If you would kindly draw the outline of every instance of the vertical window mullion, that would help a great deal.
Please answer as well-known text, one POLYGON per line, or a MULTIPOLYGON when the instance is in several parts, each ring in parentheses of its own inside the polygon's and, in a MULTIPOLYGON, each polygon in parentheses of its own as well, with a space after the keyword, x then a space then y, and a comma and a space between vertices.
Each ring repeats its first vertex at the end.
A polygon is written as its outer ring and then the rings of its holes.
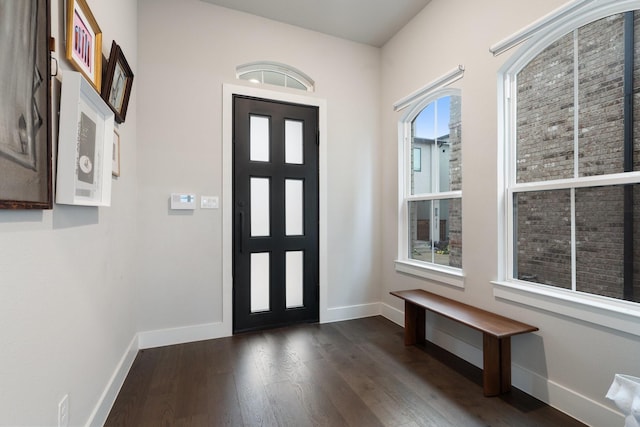
POLYGON ((577 289, 577 263, 576 240, 576 210, 575 201, 576 189, 571 187, 570 194, 570 200, 571 208, 570 206, 571 226, 571 289, 576 292, 577 289))
POLYGON ((410 123, 404 127, 404 163, 404 172, 405 188, 404 192, 406 197, 413 194, 412 168, 411 161, 411 152, 413 144, 412 137, 412 124, 410 123))
POLYGON ((515 272, 515 265, 517 265, 515 241, 516 235, 515 224, 514 217, 515 219, 514 193, 512 188, 508 188, 506 192, 507 201, 506 205, 507 209, 506 215, 507 231, 507 239, 506 246, 507 250, 506 257, 508 261, 506 264, 507 269, 506 274, 506 278, 510 280, 511 279, 516 278, 514 274, 515 272))
POLYGON ((403 204, 404 210, 401 221, 403 225, 401 235, 404 236, 402 240, 401 258, 411 258, 410 250, 411 234, 411 226, 410 207, 407 199, 412 193, 411 184, 412 186, 411 164, 410 166, 411 158, 410 154, 412 147, 412 123, 410 122, 403 125, 403 153, 404 157, 403 161, 404 185, 403 190, 404 200, 403 204))
POLYGON ((508 164, 507 168, 506 193, 506 211, 507 219, 506 248, 507 266, 506 276, 509 280, 515 278, 515 265, 517 265, 515 240, 516 238, 515 220, 514 193, 513 187, 516 183, 517 171, 517 89, 517 77, 511 78, 507 75, 505 81, 505 87, 507 107, 507 129, 508 145, 506 143, 508 164))
POLYGON ((438 130, 438 118, 439 114, 438 107, 438 102, 437 99, 434 103, 434 142, 431 150, 432 154, 431 181, 432 183, 431 193, 435 193, 439 192, 440 187, 439 176, 439 172, 438 143, 439 139, 438 130))
POLYGON ((574 86, 573 90, 574 100, 574 116, 573 120, 574 128, 574 178, 579 178, 579 110, 580 106, 579 101, 579 55, 578 48, 579 50, 578 38, 578 31, 577 29, 573 31, 574 61, 573 65, 574 81, 574 86))
MULTIPOLYGON (((578 31, 576 28, 573 32, 574 60, 573 68, 574 72, 574 171, 573 175, 575 179, 579 177, 579 152, 580 148, 579 143, 579 111, 580 107, 579 100, 579 54, 578 31)), ((570 194, 571 230, 571 238, 570 242, 571 250, 571 287, 573 291, 577 291, 577 264, 576 241, 576 231, 575 188, 571 188, 570 194)))

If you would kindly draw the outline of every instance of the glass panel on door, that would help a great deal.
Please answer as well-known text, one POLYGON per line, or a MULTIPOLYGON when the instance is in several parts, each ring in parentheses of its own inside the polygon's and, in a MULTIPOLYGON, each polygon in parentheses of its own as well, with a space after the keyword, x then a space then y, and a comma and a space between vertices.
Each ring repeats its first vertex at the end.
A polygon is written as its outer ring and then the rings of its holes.
POLYGON ((285 163, 290 164, 303 164, 303 122, 290 120, 285 120, 285 163))
POLYGON ((303 307, 303 269, 304 251, 286 251, 286 308, 292 308, 303 307))
POLYGON ((270 193, 269 190, 270 182, 270 178, 259 178, 251 177, 250 182, 251 220, 251 237, 264 237, 270 235, 270 216, 269 211, 270 201, 269 197, 270 193))
POLYGON ((250 279, 251 283, 250 287, 251 291, 251 313, 270 311, 270 300, 269 296, 270 282, 270 253, 251 253, 251 272, 250 279))
POLYGON ((303 225, 303 180, 287 179, 285 182, 285 232, 287 236, 299 236, 304 234, 303 225))
POLYGON ((250 160, 260 162, 269 162, 270 160, 269 152, 270 148, 269 131, 269 118, 267 117, 251 115, 250 118, 250 160))

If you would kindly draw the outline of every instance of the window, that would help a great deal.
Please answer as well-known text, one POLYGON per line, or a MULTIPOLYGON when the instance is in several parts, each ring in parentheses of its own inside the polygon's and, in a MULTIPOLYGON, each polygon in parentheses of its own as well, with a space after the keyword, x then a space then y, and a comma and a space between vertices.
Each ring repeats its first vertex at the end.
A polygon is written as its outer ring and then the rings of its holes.
POLYGON ((236 75, 238 79, 246 80, 255 83, 268 84, 307 91, 314 92, 314 81, 304 73, 294 68, 284 64, 273 62, 255 62, 238 66, 236 69, 236 75))
POLYGON ((616 1, 607 1, 600 9, 577 12, 531 42, 505 66, 503 95, 505 158, 505 227, 504 274, 505 282, 531 289, 552 290, 548 295, 622 311, 630 308, 614 301, 640 302, 640 114, 640 15, 638 11, 616 11, 616 1))
POLYGON ((403 189, 401 198, 400 219, 399 258, 396 264, 398 270, 413 273, 417 270, 432 269, 460 276, 462 264, 461 165, 461 102, 460 91, 455 89, 445 89, 435 91, 415 101, 400 123, 401 143, 404 155, 400 161, 400 179, 403 189))
POLYGON ((412 158, 413 170, 415 172, 421 172, 422 163, 421 148, 422 147, 415 147, 411 150, 413 150, 413 160, 412 158))

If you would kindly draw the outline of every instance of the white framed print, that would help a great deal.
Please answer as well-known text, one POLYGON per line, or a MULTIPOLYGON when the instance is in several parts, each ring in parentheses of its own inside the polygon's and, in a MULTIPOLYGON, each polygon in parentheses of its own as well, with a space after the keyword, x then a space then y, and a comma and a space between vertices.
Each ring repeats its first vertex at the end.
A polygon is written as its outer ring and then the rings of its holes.
POLYGON ((57 162, 56 203, 61 204, 93 206, 109 206, 111 197, 111 184, 114 130, 114 113, 90 84, 79 72, 65 71, 63 75, 60 105, 60 119, 57 162))

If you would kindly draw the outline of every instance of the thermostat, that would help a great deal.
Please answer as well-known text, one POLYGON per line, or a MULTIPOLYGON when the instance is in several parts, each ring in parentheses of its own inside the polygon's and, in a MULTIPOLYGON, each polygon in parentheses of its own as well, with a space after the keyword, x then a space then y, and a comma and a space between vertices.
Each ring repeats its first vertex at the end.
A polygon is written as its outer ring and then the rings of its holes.
POLYGON ((171 210, 196 210, 196 194, 171 193, 171 210))

